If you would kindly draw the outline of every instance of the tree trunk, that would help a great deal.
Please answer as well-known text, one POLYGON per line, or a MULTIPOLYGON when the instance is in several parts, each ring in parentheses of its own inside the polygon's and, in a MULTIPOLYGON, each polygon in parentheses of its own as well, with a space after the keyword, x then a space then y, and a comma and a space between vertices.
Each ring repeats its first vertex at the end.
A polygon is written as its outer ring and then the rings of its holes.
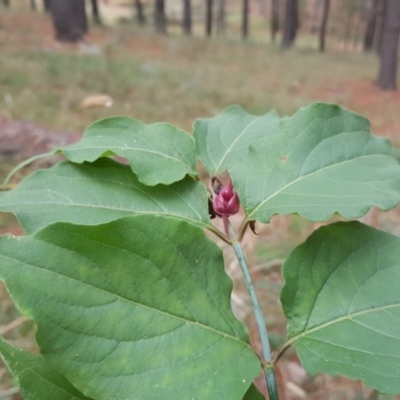
POLYGON ((276 34, 279 30, 279 5, 278 0, 272 0, 271 3, 271 20, 270 24, 271 32, 271 39, 274 44, 276 39, 276 34))
POLYGON ((216 25, 217 35, 221 35, 225 33, 226 25, 226 17, 225 4, 225 0, 218 0, 218 6, 216 20, 216 25))
POLYGON ((191 0, 183 0, 183 14, 182 25, 183 33, 186 35, 191 35, 192 31, 192 27, 191 8, 191 0))
POLYGON ((68 41, 75 42, 83 39, 84 34, 88 31, 87 23, 84 0, 50 0, 50 8, 52 15, 53 23, 56 33, 56 39, 62 41, 68 41))
POLYGON ((283 39, 282 43, 282 47, 286 48, 290 48, 294 43, 298 27, 298 0, 287 0, 285 14, 285 22, 283 39))
POLYGON ((43 7, 45 11, 46 12, 50 12, 50 0, 44 0, 43 3, 43 7))
POLYGON ((353 24, 352 23, 353 31, 352 50, 353 52, 357 51, 357 48, 359 43, 359 39, 362 35, 360 31, 362 30, 362 26, 361 25, 362 21, 362 17, 361 12, 364 0, 357 0, 359 1, 355 4, 353 24))
POLYGON ((368 17, 365 34, 364 39, 364 51, 367 52, 371 51, 373 47, 374 38, 375 34, 375 30, 377 18, 378 6, 378 0, 373 0, 371 8, 368 17))
POLYGON ((395 90, 396 88, 398 50, 400 30, 400 0, 387 0, 383 29, 382 41, 380 53, 380 65, 377 83, 383 90, 395 90))
POLYGON ((92 11, 93 19, 95 23, 95 24, 99 25, 101 24, 101 20, 100 18, 98 4, 97 0, 91 0, 92 11))
POLYGON ((36 11, 36 4, 35 0, 30 0, 31 8, 33 11, 36 11))
POLYGON ((205 30, 206 36, 211 36, 212 32, 212 28, 213 8, 213 0, 206 0, 206 11, 205 30))
POLYGON ((146 21, 146 18, 144 14, 143 5, 141 1, 142 0, 135 0, 136 16, 137 22, 138 20, 139 25, 144 25, 146 21))
POLYGON ((356 47, 357 43, 356 44, 359 33, 359 29, 361 17, 360 16, 360 9, 359 11, 360 6, 364 0, 354 0, 347 3, 346 12, 346 17, 344 37, 344 50, 349 51, 354 51, 356 47))
POLYGON ((384 21, 386 10, 386 4, 387 0, 379 0, 378 2, 378 6, 377 17, 376 26, 375 30, 376 30, 373 46, 377 53, 379 55, 381 47, 383 32, 384 21))
POLYGON ((3 0, 3 5, 6 7, 10 7, 10 1, 8 0, 3 0))
POLYGON ((319 49, 321 52, 325 51, 325 41, 326 31, 329 13, 330 4, 330 0, 324 0, 323 9, 322 21, 321 22, 319 37, 319 49))
POLYGON ((324 0, 314 0, 314 6, 310 33, 313 34, 317 33, 319 31, 320 23, 320 10, 322 3, 320 2, 324 0))
POLYGON ((162 34, 166 34, 167 32, 167 24, 165 10, 165 5, 164 0, 155 0, 155 28, 157 33, 162 34))
POLYGON ((242 39, 246 40, 248 38, 248 34, 249 26, 248 28, 249 14, 249 0, 242 0, 242 39))

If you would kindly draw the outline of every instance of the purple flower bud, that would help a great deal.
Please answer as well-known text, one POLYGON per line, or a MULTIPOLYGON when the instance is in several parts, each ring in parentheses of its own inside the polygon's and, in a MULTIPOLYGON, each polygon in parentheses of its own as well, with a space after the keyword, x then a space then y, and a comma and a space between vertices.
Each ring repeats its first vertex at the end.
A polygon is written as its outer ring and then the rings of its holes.
POLYGON ((219 193, 213 196, 213 207, 216 213, 221 217, 225 216, 227 217, 236 214, 239 210, 239 206, 240 202, 237 194, 234 190, 231 180, 227 185, 223 186, 219 193))

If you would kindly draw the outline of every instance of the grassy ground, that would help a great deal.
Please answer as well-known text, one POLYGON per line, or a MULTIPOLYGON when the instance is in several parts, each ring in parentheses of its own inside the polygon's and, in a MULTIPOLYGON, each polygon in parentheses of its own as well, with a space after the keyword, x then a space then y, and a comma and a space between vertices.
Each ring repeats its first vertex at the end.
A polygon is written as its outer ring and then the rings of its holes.
POLYGON ((337 102, 366 115, 371 119, 376 132, 392 136, 394 119, 400 99, 398 95, 379 93, 372 83, 377 72, 377 60, 373 55, 353 54, 336 52, 321 54, 304 42, 302 47, 285 52, 278 47, 265 43, 253 42, 243 43, 237 40, 224 39, 184 38, 176 34, 165 37, 154 37, 151 28, 140 29, 132 23, 115 28, 93 29, 86 43, 78 46, 60 45, 53 40, 50 20, 45 16, 31 13, 19 14, 0 15, 0 94, 0 115, 4 118, 30 120, 60 129, 81 131, 94 120, 108 115, 123 114, 138 118, 146 122, 167 121, 189 130, 194 119, 200 116, 211 116, 230 104, 240 104, 252 113, 262 113, 274 108, 281 114, 291 114, 298 108, 317 100, 337 102), (109 109, 84 110, 78 107, 85 96, 104 92, 112 97, 115 104, 109 109), (25 29, 14 29, 22 25, 25 29))
MULTIPOLYGON (((39 13, 34 14, 22 7, 16 11, 0 12, 0 121, 29 120, 66 135, 70 132, 81 132, 91 123, 97 119, 111 115, 125 115, 137 118, 145 122, 167 121, 189 131, 196 117, 210 117, 231 104, 240 104, 250 113, 263 113, 273 108, 281 115, 289 115, 299 108, 317 100, 334 102, 363 114, 371 120, 373 131, 389 138, 399 145, 400 123, 398 117, 400 98, 399 93, 382 93, 372 85, 378 66, 375 55, 353 54, 332 51, 322 55, 316 51, 317 37, 302 36, 296 49, 286 52, 268 42, 268 29, 260 19, 254 24, 258 29, 247 43, 239 41, 237 15, 232 17, 232 33, 225 38, 201 38, 202 26, 196 26, 196 38, 183 38, 176 26, 167 37, 156 37, 150 27, 140 28, 130 21, 111 28, 92 28, 84 45, 62 45, 54 41, 51 23, 48 17, 39 13), (111 108, 80 108, 81 102, 88 96, 101 93, 111 96, 115 102, 111 108)), ((275 217, 270 226, 263 231, 258 244, 249 243, 252 260, 258 265, 258 287, 269 295, 262 297, 275 346, 282 342, 285 326, 277 298, 281 285, 279 265, 263 264, 267 260, 281 259, 315 227, 298 218, 275 217)), ((290 352, 281 373, 284 380, 294 384, 286 390, 286 399, 365 399, 370 393, 359 383, 351 385, 338 378, 304 378, 301 385, 294 379, 302 374, 295 369, 296 362, 294 354, 290 352)), ((6 333, 18 344, 26 348, 32 336, 31 324, 25 322, 6 333)), ((1 287, 0 324, 5 326, 19 317, 1 287)), ((366 217, 367 221, 396 231, 396 213, 379 218, 373 213, 366 217)), ((12 384, 4 368, 0 368, 1 390, 12 384)), ((8 167, 0 159, 0 171, 4 174, 8 167)), ((12 219, 1 220, 0 227, 4 228, 12 219)), ((3 399, 18 399, 14 396, 3 399)))

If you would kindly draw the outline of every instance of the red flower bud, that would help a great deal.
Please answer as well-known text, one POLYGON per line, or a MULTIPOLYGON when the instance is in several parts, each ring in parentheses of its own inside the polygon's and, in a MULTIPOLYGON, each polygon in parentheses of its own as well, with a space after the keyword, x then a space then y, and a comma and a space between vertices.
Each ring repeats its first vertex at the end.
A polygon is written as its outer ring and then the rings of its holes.
POLYGON ((236 214, 239 210, 239 206, 240 202, 237 194, 234 190, 231 180, 227 185, 223 186, 219 193, 213 196, 213 207, 215 212, 221 217, 225 216, 227 217, 236 214))

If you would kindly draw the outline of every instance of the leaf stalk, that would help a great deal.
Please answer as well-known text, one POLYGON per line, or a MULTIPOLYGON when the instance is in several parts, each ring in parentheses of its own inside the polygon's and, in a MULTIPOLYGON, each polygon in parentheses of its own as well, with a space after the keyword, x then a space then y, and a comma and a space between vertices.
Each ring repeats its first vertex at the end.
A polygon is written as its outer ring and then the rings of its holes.
POLYGON ((237 237, 239 242, 242 240, 247 228, 249 224, 249 222, 245 219, 244 219, 238 231, 238 233, 237 237))

